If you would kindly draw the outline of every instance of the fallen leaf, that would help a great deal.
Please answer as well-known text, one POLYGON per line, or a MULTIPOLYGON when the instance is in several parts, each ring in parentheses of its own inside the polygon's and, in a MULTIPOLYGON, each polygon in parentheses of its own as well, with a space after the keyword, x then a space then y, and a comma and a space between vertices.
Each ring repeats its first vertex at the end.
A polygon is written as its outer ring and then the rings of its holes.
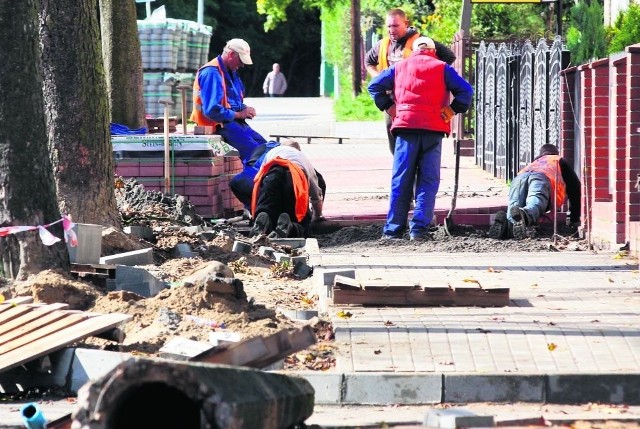
POLYGON ((348 312, 347 310, 347 312, 340 310, 337 314, 338 317, 345 319, 347 319, 352 317, 352 313, 348 312))
POLYGON ((547 325, 551 326, 555 326, 557 324, 554 322, 548 322, 547 325))
POLYGON ((396 325, 392 322, 388 320, 384 322, 384 325, 387 326, 394 326, 396 325))
POLYGON ((475 283, 479 285, 480 287, 480 282, 478 280, 474 279, 471 279, 467 278, 463 280, 463 282, 468 283, 475 283))
POLYGON ((377 355, 382 353, 381 350, 374 350, 374 354, 377 355))
POLYGON ((592 323, 597 323, 601 322, 597 319, 595 319, 590 322, 592 323))
POLYGON ((554 343, 548 343, 548 345, 547 346, 549 351, 554 351, 557 347, 558 346, 554 343))
POLYGON ((538 287, 538 284, 532 284, 531 287, 538 287))
POLYGON ((501 270, 497 270, 492 267, 488 267, 488 272, 497 273, 503 272, 501 270))
POLYGON ((5 297, 2 295, 0 295, 0 303, 3 303, 5 301, 5 297))
POLYGON ((615 282, 612 278, 608 278, 608 280, 610 283, 614 283, 615 282))

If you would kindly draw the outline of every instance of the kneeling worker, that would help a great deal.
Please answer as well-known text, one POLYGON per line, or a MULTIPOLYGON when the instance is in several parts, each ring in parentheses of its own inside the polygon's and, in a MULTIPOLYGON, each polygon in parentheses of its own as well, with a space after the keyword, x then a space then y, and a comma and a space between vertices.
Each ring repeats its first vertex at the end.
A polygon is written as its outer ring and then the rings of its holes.
POLYGON ((568 197, 570 214, 566 224, 573 229, 580 225, 581 207, 580 182, 575 172, 565 159, 559 156, 558 148, 551 144, 546 144, 541 147, 538 157, 532 162, 519 171, 510 186, 507 212, 501 211, 496 214, 495 220, 489 231, 489 237, 497 239, 508 238, 510 228, 515 239, 522 239, 528 237, 527 229, 536 225, 544 213, 554 209, 554 197, 556 209, 559 209, 568 197))
POLYGON ((255 180, 252 198, 252 211, 254 223, 249 236, 274 233, 281 238, 307 237, 310 223, 322 219, 323 196, 314 167, 301 151, 297 142, 291 141, 285 141, 281 145, 270 150, 266 155, 255 180), (313 209, 313 214, 309 210, 309 202, 313 209))

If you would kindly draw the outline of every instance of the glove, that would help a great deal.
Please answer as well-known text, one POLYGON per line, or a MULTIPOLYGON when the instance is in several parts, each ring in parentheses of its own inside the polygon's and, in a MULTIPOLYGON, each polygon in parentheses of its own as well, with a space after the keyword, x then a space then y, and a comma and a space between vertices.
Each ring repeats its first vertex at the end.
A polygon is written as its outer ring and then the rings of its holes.
POLYGON ((322 216, 323 202, 320 198, 319 200, 312 200, 311 202, 313 214, 312 212, 312 222, 316 222, 324 220, 324 217, 322 216))
POLYGON ((446 123, 450 122, 453 117, 454 117, 456 113, 452 110, 450 106, 446 106, 440 109, 441 117, 446 123))

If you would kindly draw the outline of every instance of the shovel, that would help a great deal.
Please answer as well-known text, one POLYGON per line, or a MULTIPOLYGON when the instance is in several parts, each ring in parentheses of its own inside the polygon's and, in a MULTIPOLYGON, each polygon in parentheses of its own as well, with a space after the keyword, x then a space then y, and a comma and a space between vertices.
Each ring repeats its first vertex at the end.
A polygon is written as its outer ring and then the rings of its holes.
POLYGON ((460 140, 456 138, 454 143, 455 151, 455 162, 454 185, 453 194, 451 203, 451 207, 444 221, 444 227, 445 231, 448 236, 452 236, 453 231, 455 226, 452 217, 453 211, 455 210, 458 187, 459 177, 460 153, 460 140))

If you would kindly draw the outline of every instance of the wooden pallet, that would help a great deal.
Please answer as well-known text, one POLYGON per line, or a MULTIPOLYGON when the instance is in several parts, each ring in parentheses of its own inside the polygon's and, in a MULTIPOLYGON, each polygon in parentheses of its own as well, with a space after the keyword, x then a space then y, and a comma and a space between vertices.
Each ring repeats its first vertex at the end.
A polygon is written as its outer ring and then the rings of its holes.
POLYGON ((349 278, 337 275, 334 282, 333 291, 333 304, 384 306, 462 306, 495 307, 508 306, 510 289, 502 287, 482 287, 478 284, 474 287, 424 286, 417 283, 407 282, 393 282, 374 280, 362 282, 349 278))
POLYGON ((103 314, 66 310, 67 305, 63 303, 45 304, 31 304, 31 298, 19 298, 0 303, 0 372, 10 369, 36 359, 88 337, 100 334, 112 329, 133 317, 129 315, 117 313, 103 314))

